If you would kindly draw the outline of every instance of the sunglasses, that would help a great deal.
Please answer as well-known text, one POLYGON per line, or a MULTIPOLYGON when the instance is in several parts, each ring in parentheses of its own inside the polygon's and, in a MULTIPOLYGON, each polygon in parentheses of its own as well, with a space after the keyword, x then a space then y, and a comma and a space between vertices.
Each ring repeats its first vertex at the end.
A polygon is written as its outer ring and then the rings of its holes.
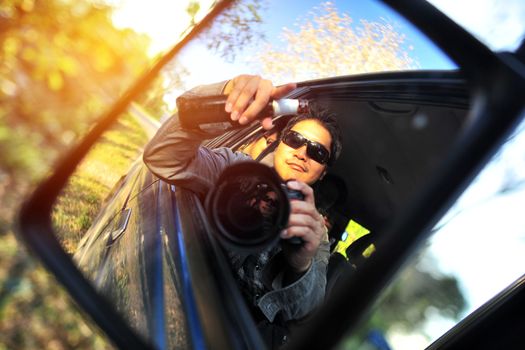
POLYGON ((308 157, 317 162, 321 164, 325 164, 328 163, 330 156, 329 152, 321 143, 315 142, 309 140, 299 133, 295 131, 291 130, 281 139, 285 144, 294 149, 297 149, 301 147, 306 144, 307 146, 306 153, 308 157))

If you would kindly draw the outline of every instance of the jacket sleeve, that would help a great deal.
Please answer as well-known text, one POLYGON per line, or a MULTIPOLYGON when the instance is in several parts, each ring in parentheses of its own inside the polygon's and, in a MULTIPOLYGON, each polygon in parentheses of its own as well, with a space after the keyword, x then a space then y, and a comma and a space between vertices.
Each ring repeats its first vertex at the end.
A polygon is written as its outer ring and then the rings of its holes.
MULTIPOLYGON (((178 115, 176 114, 165 122, 146 146, 143 155, 143 159, 148 168, 157 176, 167 182, 172 183, 191 190, 200 195, 204 195, 213 184, 222 170, 228 165, 236 161, 247 159, 243 154, 233 152, 227 148, 221 148, 212 150, 200 146, 203 140, 220 135, 225 130, 209 130, 205 132, 198 130, 186 130, 180 126, 178 115)), ((221 93, 225 82, 197 87, 185 93, 194 95, 203 96, 221 93)))
MULTIPOLYGON (((322 242, 317 252, 313 262, 309 269, 303 276, 293 283, 289 285, 282 285, 282 270, 273 283, 273 290, 267 293, 258 300, 258 307, 269 321, 273 322, 277 314, 281 311, 284 321, 295 320, 301 319, 307 316, 314 310, 321 305, 324 299, 326 286, 326 273, 329 255, 329 242, 322 242)), ((280 266, 286 266, 281 261, 280 266)), ((273 263, 275 263, 280 259, 276 259, 273 263)))

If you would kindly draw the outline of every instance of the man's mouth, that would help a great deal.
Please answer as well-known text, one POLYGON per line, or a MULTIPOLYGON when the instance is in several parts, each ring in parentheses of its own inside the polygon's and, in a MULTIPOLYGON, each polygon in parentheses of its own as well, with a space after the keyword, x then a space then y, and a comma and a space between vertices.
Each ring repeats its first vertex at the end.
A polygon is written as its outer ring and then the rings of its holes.
POLYGON ((306 172, 306 168, 301 165, 296 163, 291 162, 287 162, 287 163, 289 166, 291 168, 296 171, 302 172, 306 172))

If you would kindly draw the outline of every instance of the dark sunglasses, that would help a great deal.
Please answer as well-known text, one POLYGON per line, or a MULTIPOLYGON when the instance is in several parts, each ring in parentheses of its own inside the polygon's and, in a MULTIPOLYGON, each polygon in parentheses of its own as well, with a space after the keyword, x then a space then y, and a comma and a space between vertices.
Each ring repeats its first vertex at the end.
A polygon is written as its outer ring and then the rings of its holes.
POLYGON ((315 142, 309 140, 299 133, 295 131, 291 130, 281 139, 285 144, 294 149, 297 149, 301 147, 306 144, 307 146, 306 153, 308 157, 317 162, 321 164, 325 164, 328 163, 330 156, 329 152, 321 143, 315 142))

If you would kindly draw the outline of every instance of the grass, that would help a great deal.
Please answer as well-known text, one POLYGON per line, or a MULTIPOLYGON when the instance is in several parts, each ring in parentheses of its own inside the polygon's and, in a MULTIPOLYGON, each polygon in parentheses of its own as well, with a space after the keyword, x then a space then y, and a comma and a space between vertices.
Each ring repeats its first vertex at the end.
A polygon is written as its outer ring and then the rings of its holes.
MULTIPOLYGON (((113 345, 104 336, 100 336, 95 327, 83 318, 59 283, 36 261, 30 256, 11 231, 11 224, 16 201, 20 201, 30 186, 26 183, 13 178, 0 178, 0 196, 10 205, 1 207, 0 214, 0 350, 7 349, 114 349, 113 345)), ((131 116, 123 116, 110 131, 106 132, 101 140, 80 165, 53 209, 52 217, 54 226, 66 252, 73 253, 79 240, 91 225, 93 219, 100 209, 100 205, 121 175, 125 174, 131 164, 139 155, 148 138, 138 124, 131 116)))
POLYGON ((120 177, 126 174, 132 162, 136 160, 142 151, 142 147, 147 141, 147 136, 138 123, 130 116, 126 115, 120 119, 113 128, 105 133, 101 139, 93 148, 79 166, 53 208, 52 219, 58 237, 67 253, 73 254, 79 242, 83 235, 91 225, 92 221, 99 212, 101 204, 120 177))
MULTIPOLYGON (((114 349, 113 345, 104 336, 100 336, 95 327, 84 319, 61 286, 39 263, 32 258, 18 241, 12 231, 12 225, 16 209, 31 187, 26 178, 7 177, 0 172, 0 196, 3 200, 3 204, 0 208, 0 350, 24 348, 31 349, 114 349)), ((106 132, 103 137, 80 165, 53 209, 52 219, 64 249, 73 254, 79 240, 90 226, 102 203, 113 186, 140 154, 142 147, 147 142, 147 137, 138 124, 131 116, 123 116, 110 131, 106 132)))

